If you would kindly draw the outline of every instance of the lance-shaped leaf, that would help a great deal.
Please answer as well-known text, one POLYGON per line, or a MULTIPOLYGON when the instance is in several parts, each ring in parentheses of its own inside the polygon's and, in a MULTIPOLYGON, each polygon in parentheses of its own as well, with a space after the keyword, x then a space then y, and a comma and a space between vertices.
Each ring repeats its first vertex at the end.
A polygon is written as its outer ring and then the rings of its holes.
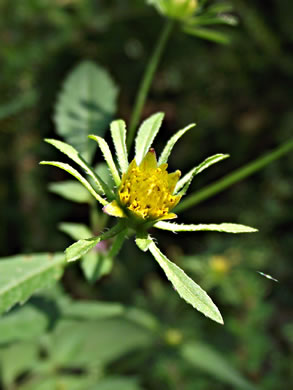
POLYGON ((86 162, 80 155, 76 149, 70 145, 64 142, 58 140, 50 139, 45 139, 46 142, 52 145, 60 151, 66 155, 82 168, 83 168, 86 173, 92 178, 97 186, 99 191, 104 194, 105 193, 109 199, 113 199, 113 195, 111 190, 105 182, 100 178, 98 174, 91 169, 91 168, 86 162))
POLYGON ((77 260, 84 255, 90 250, 95 247, 98 243, 102 241, 110 238, 116 235, 121 232, 124 228, 122 224, 119 223, 106 232, 99 235, 100 236, 93 237, 86 239, 82 239, 76 242, 70 246, 65 250, 66 258, 67 261, 69 262, 77 260))
POLYGON ((59 168, 68 172, 83 184, 86 189, 93 195, 96 200, 100 202, 104 206, 108 204, 108 202, 103 198, 95 191, 91 185, 84 177, 80 175, 80 173, 68 164, 62 163, 63 162, 49 161, 43 161, 39 163, 42 165, 50 165, 55 166, 59 168))
POLYGON ((135 157, 137 165, 139 165, 150 148, 152 144, 155 137, 160 129, 164 114, 165 113, 158 113, 154 114, 144 121, 139 128, 138 133, 136 138, 135 151, 135 157))
POLYGON ((128 168, 128 156, 126 144, 126 125, 124 121, 122 120, 116 120, 111 123, 110 128, 111 134, 115 148, 116 153, 120 169, 122 173, 126 172, 128 168))
POLYGON ((190 278, 185 274, 183 270, 169 260, 158 248, 153 241, 149 246, 149 249, 161 267, 164 271, 167 277, 171 282, 173 286, 180 296, 182 298, 191 305, 206 316, 219 323, 223 325, 223 320, 221 315, 218 309, 206 292, 190 278))
POLYGON ((108 145, 106 141, 102 138, 98 136, 92 135, 87 136, 91 139, 92 139, 98 143, 99 147, 103 154, 105 160, 108 165, 116 186, 119 186, 121 181, 120 178, 119 174, 113 159, 112 154, 108 145))
POLYGON ((180 130, 174 135, 170 138, 162 152, 158 161, 158 165, 160 165, 164 163, 167 163, 169 156, 171 153, 173 148, 176 143, 185 133, 196 125, 197 124, 193 123, 180 130))
POLYGON ((206 159, 200 164, 196 167, 191 170, 179 180, 175 188, 174 193, 177 194, 180 190, 180 195, 184 195, 187 191, 194 177, 198 174, 212 165, 229 157, 229 155, 227 154, 218 154, 211 156, 206 159))
POLYGON ((111 77, 105 69, 91 61, 84 61, 76 67, 74 69, 65 80, 62 91, 59 95, 55 110, 55 120, 57 128, 57 132, 69 143, 72 145, 90 162, 96 146, 87 137, 91 132, 102 137, 109 124, 116 109, 117 94, 118 90, 111 77))
POLYGON ((180 232, 187 231, 191 232, 200 231, 213 231, 229 233, 251 233, 259 231, 254 228, 247 226, 239 224, 230 223, 212 224, 178 224, 170 222, 162 221, 157 221, 154 226, 159 229, 166 230, 174 232, 180 232))
POLYGON ((55 254, 46 253, 44 254, 20 255, 1 259, 0 264, 0 313, 6 311, 17 303, 23 303, 36 291, 54 282, 61 277, 65 263, 65 258, 64 254, 57 253, 55 254))

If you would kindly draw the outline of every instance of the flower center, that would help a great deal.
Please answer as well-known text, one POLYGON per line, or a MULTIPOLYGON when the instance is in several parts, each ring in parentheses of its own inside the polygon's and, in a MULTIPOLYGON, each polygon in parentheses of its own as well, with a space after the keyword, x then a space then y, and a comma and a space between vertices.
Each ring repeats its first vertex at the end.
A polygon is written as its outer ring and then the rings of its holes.
POLYGON ((155 219, 173 218, 177 216, 174 214, 169 214, 169 211, 176 206, 181 197, 177 195, 173 195, 174 188, 180 176, 180 170, 168 175, 167 168, 167 163, 157 167, 156 155, 152 149, 147 154, 139 166, 137 166, 135 160, 132 161, 127 172, 123 175, 119 193, 120 204, 128 209, 139 218, 157 220, 155 219))

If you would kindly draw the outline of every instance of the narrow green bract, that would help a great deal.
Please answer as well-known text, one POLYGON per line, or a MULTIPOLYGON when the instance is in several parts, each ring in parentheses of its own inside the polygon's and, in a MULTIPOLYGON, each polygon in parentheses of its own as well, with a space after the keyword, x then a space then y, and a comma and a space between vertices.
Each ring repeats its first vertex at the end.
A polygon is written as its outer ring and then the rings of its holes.
POLYGON ((195 126, 197 125, 193 123, 180 130, 174 135, 173 135, 167 143, 159 158, 158 163, 158 165, 160 165, 164 163, 167 163, 169 156, 171 153, 174 146, 179 139, 189 130, 195 126))
POLYGON ((55 166, 59 168, 68 172, 83 184, 84 187, 93 195, 95 199, 103 205, 105 205, 109 203, 97 193, 86 179, 80 175, 78 171, 73 168, 68 164, 52 161, 43 161, 39 163, 42 165, 50 165, 55 166))
POLYGON ((164 115, 163 113, 156 113, 151 116, 142 123, 138 131, 135 143, 135 157, 137 165, 139 165, 149 150, 155 137, 157 134, 161 126, 164 115))
POLYGON ((160 222, 156 222, 154 226, 159 229, 172 231, 174 232, 187 231, 191 232, 200 231, 213 231, 231 233, 251 233, 259 231, 254 228, 247 226, 239 224, 228 223, 214 224, 190 224, 190 225, 171 223, 173 222, 158 221, 160 222))
POLYGON ((97 186, 99 192, 103 194, 108 194, 108 197, 111 192, 110 188, 105 183, 93 170, 85 161, 80 155, 77 150, 70 145, 58 140, 50 139, 45 139, 46 142, 52 145, 66 155, 82 168, 84 169, 85 173, 89 175, 94 181, 97 186))
POLYGON ((191 305, 206 316, 219 323, 223 325, 223 320, 221 315, 218 309, 206 292, 191 279, 185 274, 183 270, 169 260, 162 253, 155 244, 153 241, 149 246, 149 249, 152 254, 164 271, 168 279, 169 279, 180 296, 182 298, 191 305))
POLYGON ((127 170, 129 164, 128 163, 128 157, 126 143, 126 125, 124 121, 122 120, 116 120, 111 123, 110 128, 111 133, 116 153, 121 173, 125 173, 127 170))
POLYGON ((229 157, 229 155, 227 154, 218 154, 211 156, 206 159, 200 164, 187 173, 184 177, 179 180, 175 188, 174 192, 178 194, 180 190, 180 195, 184 195, 187 191, 194 177, 198 174, 212 165, 229 157))
POLYGON ((89 135, 89 138, 94 140, 98 143, 99 147, 103 154, 105 160, 108 165, 115 183, 118 187, 120 184, 121 180, 113 159, 112 154, 109 147, 107 143, 103 138, 93 135, 89 135))

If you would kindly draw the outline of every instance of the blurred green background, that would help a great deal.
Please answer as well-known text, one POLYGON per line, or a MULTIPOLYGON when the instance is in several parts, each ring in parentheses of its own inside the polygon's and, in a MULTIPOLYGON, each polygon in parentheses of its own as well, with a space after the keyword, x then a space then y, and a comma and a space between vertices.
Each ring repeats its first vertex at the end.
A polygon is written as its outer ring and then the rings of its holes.
MULTIPOLYGON (((293 387, 293 354, 292 221, 293 157, 291 153, 223 192, 183 213, 180 220, 188 223, 235 222, 257 227, 260 233, 247 236, 223 235, 216 233, 156 234, 162 249, 214 298, 225 319, 224 328, 211 322, 180 300, 150 256, 139 252, 130 241, 115 261, 113 273, 89 286, 76 264, 66 270, 60 288, 63 292, 47 292, 47 299, 35 297, 26 307, 41 307, 48 314, 46 302, 58 306, 59 298, 114 302, 142 310, 155 318, 160 327, 153 335, 135 322, 125 325, 125 318, 106 319, 91 324, 87 319, 76 332, 71 329, 71 343, 80 334, 97 334, 107 329, 109 337, 98 336, 92 357, 97 350, 111 351, 105 358, 101 352, 96 362, 77 363, 59 362, 53 372, 73 377, 67 382, 44 382, 42 370, 33 375, 32 366, 23 366, 14 373, 9 364, 23 343, 29 349, 36 336, 32 329, 29 337, 5 339, 0 350, 2 389, 69 389, 91 389, 90 385, 78 382, 89 368, 105 378, 119 376, 127 379, 94 388, 117 390, 127 389, 224 390, 237 388, 275 390, 293 387), (119 333, 131 342, 110 354, 114 344, 120 345, 119 333), (30 375, 42 379, 33 387, 24 384, 30 375), (255 271, 262 271, 279 279, 276 283, 261 276, 255 271), (225 376, 225 370, 232 366, 233 370, 225 376)), ((88 223, 87 205, 73 203, 47 191, 49 182, 67 179, 67 175, 53 168, 39 167, 38 161, 60 158, 56 152, 42 141, 46 137, 58 138, 53 120, 55 103, 65 77, 83 60, 92 60, 107 69, 119 89, 116 117, 129 121, 136 92, 151 51, 164 22, 162 17, 142 0, 30 0, 14 2, 2 0, 0 4, 0 91, 1 180, 0 187, 1 216, 0 229, 0 251, 2 257, 21 253, 60 252, 73 241, 57 228, 61 221, 88 223)), ((166 116, 155 146, 159 152, 174 132, 193 121, 198 125, 178 143, 170 161, 170 169, 187 171, 208 156, 217 153, 229 153, 231 158, 198 176, 191 187, 195 191, 285 142, 292 136, 293 122, 293 4, 291 0, 246 2, 242 0, 232 0, 235 12, 239 19, 239 26, 228 29, 232 40, 231 46, 225 46, 197 39, 175 29, 168 43, 143 111, 144 118, 154 112, 164 111, 166 116)), ((65 329, 55 329, 54 321, 44 325, 36 337, 63 339, 62 332, 69 334, 65 329)), ((45 359, 46 341, 36 347, 39 363, 45 359)), ((30 352, 23 348, 25 361, 30 352)), ((97 152, 95 162, 103 161, 97 152)), ((52 356, 64 355, 53 350, 52 356)), ((39 321, 31 315, 32 324, 39 321)), ((28 329, 34 328, 28 320, 28 329)))

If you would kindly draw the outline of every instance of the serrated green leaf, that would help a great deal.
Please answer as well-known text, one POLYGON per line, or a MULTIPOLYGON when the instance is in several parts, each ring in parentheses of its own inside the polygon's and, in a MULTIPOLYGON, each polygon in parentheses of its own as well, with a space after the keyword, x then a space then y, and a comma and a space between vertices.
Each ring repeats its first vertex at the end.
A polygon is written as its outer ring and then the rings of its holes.
POLYGON ((173 148, 176 143, 185 133, 196 125, 197 124, 193 123, 180 130, 174 135, 170 138, 162 152, 158 161, 158 165, 160 165, 166 163, 167 163, 169 156, 171 153, 173 148))
POLYGON ((186 27, 183 27, 183 31, 188 34, 191 35, 214 42, 227 45, 231 43, 231 39, 229 35, 215 30, 205 28, 184 26, 186 27))
POLYGON ((20 255, 1 259, 0 264, 0 313, 4 312, 11 308, 15 303, 24 303, 34 292, 51 284, 61 277, 65 263, 65 257, 63 253, 51 254, 48 253, 44 254, 20 255))
POLYGON ((81 177, 80 173, 68 164, 63 163, 54 161, 43 161, 39 163, 42 165, 50 165, 55 166, 61 169, 66 171, 76 178, 91 194, 94 198, 104 206, 109 203, 106 200, 100 196, 93 188, 89 182, 82 176, 81 177))
POLYGON ((91 199, 91 197, 88 191, 79 183, 73 180, 69 180, 67 181, 50 183, 48 187, 49 191, 61 196, 66 199, 74 202, 81 203, 90 203, 91 199))
POLYGON ((98 136, 93 135, 89 135, 88 137, 93 140, 97 142, 101 151, 102 151, 104 158, 109 168, 115 183, 117 187, 120 185, 121 180, 117 169, 113 159, 112 154, 108 145, 106 141, 102 138, 98 136))
POLYGON ((66 155, 71 159, 77 164, 84 169, 84 170, 94 181, 97 186, 99 192, 106 195, 109 199, 113 199, 113 195, 111 190, 103 180, 98 176, 96 172, 91 169, 91 168, 86 162, 80 155, 77 150, 70 145, 61 141, 52 139, 45 139, 45 141, 53 146, 66 155))
POLYGON ((121 172, 124 173, 127 171, 128 167, 128 156, 126 144, 126 125, 124 121, 122 120, 116 120, 111 123, 110 127, 112 138, 115 148, 116 154, 121 172))
POLYGON ((69 235, 72 239, 76 240, 89 238, 92 236, 92 232, 90 231, 89 227, 83 224, 77 223, 71 223, 63 222, 58 225, 58 226, 61 231, 69 235))
POLYGON ((209 346, 201 343, 189 343, 182 346, 180 350, 181 354, 185 360, 193 366, 202 370, 206 372, 227 384, 231 385, 235 388, 245 390, 256 390, 256 387, 251 384, 241 376, 241 374, 232 366, 230 362, 223 358, 223 354, 217 352, 209 346))
POLYGON ((218 309, 206 292, 190 278, 185 274, 183 270, 169 260, 159 249, 153 241, 148 248, 161 267, 164 271, 168 279, 173 285, 173 286, 180 296, 184 300, 206 316, 219 323, 223 325, 223 320, 221 315, 218 309))
POLYGON ((175 187, 174 193, 177 194, 180 190, 180 195, 184 195, 187 191, 194 177, 198 174, 212 165, 225 159, 229 157, 229 155, 227 154, 217 154, 212 156, 211 156, 206 159, 200 164, 196 167, 192 169, 178 181, 175 187))
POLYGON ((161 126, 164 117, 164 113, 158 113, 154 114, 145 120, 141 125, 138 132, 135 142, 135 157, 137 165, 139 165, 150 148, 154 139, 158 132, 161 126))
POLYGON ((123 225, 119 224, 116 225, 111 229, 99 235, 100 236, 93 237, 86 239, 82 239, 76 242, 70 246, 65 250, 66 258, 67 261, 69 262, 77 260, 84 255, 93 248, 100 242, 104 240, 108 239, 116 235, 121 232, 124 228, 123 225))
POLYGON ((189 225, 182 224, 178 224, 171 222, 161 221, 157 221, 154 226, 159 229, 171 231, 175 232, 186 231, 192 232, 199 231, 213 231, 229 233, 251 233, 259 231, 254 228, 247 226, 239 224, 230 223, 212 224, 187 224, 189 225))
POLYGON ((80 64, 69 74, 64 83, 62 90, 59 95, 55 109, 55 120, 57 128, 57 132, 69 143, 73 145, 88 161, 91 161, 95 147, 86 137, 91 133, 101 136, 103 136, 113 115, 116 110, 116 105, 118 89, 108 72, 100 66, 90 61, 85 61, 80 64))

